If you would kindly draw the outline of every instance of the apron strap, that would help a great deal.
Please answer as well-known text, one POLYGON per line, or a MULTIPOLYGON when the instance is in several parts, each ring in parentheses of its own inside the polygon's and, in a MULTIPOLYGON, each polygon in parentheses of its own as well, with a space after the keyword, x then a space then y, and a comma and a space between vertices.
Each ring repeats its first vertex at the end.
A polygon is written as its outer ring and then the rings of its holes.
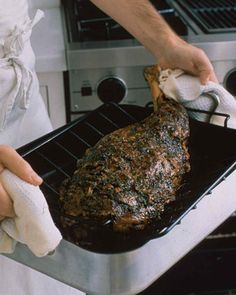
POLYGON ((0 41, 0 45, 1 45, 4 53, 4 57, 0 59, 0 68, 10 66, 14 69, 16 77, 16 84, 12 93, 8 97, 4 98, 5 101, 0 111, 0 130, 3 130, 5 126, 8 117, 11 112, 13 107, 16 100, 19 100, 21 109, 27 109, 29 106, 31 94, 33 79, 33 74, 31 70, 27 67, 19 56, 20 56, 24 49, 25 42, 29 40, 32 30, 32 29, 45 14, 40 10, 37 11, 33 19, 31 20, 27 17, 24 23, 20 26, 16 25, 10 35, 4 40, 0 41))

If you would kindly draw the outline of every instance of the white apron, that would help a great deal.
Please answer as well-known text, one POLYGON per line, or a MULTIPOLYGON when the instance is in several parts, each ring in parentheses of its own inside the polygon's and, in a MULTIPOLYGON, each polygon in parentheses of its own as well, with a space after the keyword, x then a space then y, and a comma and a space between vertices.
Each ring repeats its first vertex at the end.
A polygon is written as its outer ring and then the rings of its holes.
POLYGON ((39 11, 32 22, 28 17, 25 17, 25 21, 20 24, 15 26, 10 32, 8 36, 0 36, 0 123, 0 144, 8 144, 16 148, 29 142, 51 131, 52 127, 43 102, 39 92, 39 85, 38 80, 34 71, 35 61, 34 54, 30 42, 30 36, 32 28, 39 20, 42 16, 42 12, 39 11))
MULTIPOLYGON (((15 148, 19 147, 51 131, 52 127, 42 99, 39 93, 39 84, 34 70, 35 62, 35 57, 30 42, 30 36, 32 28, 42 16, 42 13, 37 14, 33 21, 29 20, 27 0, 0 0, 0 144, 8 144, 15 148)), ((0 294, 9 295, 78 295, 83 293, 77 290, 48 277, 27 267, 0 255, 0 294)))

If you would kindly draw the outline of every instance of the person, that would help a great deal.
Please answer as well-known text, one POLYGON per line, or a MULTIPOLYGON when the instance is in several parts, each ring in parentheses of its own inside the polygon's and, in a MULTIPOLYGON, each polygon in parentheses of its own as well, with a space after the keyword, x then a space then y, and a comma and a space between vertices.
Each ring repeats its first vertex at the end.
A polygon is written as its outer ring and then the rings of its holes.
MULTIPOLYGON (((28 5, 27 0, 0 0, 0 106, 0 172, 5 168, 10 170, 24 180, 34 185, 39 185, 42 181, 40 177, 36 174, 29 164, 24 161, 17 153, 15 149, 51 131, 52 127, 46 109, 39 91, 39 85, 35 70, 35 57, 31 46, 30 39, 31 32, 35 24, 39 21, 43 13, 39 11, 31 21, 28 15, 28 5)), ((82 292, 48 277, 45 275, 1 255, 0 258, 0 294, 9 295, 26 295, 61 294, 76 295, 83 294, 82 292)), ((13 206, 9 196, 0 182, 0 219, 14 216, 13 206)))
MULTIPOLYGON (((29 183, 40 186, 42 180, 34 171, 31 166, 18 155, 15 149, 52 130, 51 124, 39 93, 38 81, 34 69, 34 55, 30 43, 30 34, 34 24, 38 21, 39 17, 30 22, 28 15, 28 7, 27 0, 0 0, 0 130, 0 173, 5 167, 29 183)), ((149 50, 162 68, 179 68, 191 74, 198 76, 201 82, 205 84, 209 81, 218 82, 213 67, 205 53, 200 49, 189 44, 176 35, 148 0, 91 0, 94 4, 117 21, 149 50)), ((9 295, 42 295, 46 293, 52 295, 68 294, 78 295, 82 292, 54 280, 27 267, 10 260, 0 255, 0 294, 9 295)), ((0 182, 0 218, 15 216, 10 198, 0 182)))

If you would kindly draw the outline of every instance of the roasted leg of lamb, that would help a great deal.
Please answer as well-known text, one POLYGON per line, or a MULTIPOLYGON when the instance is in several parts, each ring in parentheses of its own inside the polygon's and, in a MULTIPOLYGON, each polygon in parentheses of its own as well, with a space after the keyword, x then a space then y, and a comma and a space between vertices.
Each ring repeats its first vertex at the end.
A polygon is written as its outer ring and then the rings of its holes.
MULTIPOLYGON (((113 132, 105 136, 93 147, 88 149, 83 158, 78 160, 77 169, 72 177, 64 182, 61 189, 61 201, 63 206, 64 214, 88 220, 87 228, 90 221, 103 225, 104 223, 109 222, 113 231, 121 233, 128 233, 142 230, 151 223, 160 219, 166 204, 175 199, 176 191, 180 188, 184 174, 190 170, 187 142, 189 135, 189 127, 188 116, 184 108, 175 101, 162 96, 157 102, 156 111, 144 120, 113 132)), ((64 218, 62 224, 67 225, 68 220, 64 218)), ((74 224, 71 219, 69 225, 74 224)))

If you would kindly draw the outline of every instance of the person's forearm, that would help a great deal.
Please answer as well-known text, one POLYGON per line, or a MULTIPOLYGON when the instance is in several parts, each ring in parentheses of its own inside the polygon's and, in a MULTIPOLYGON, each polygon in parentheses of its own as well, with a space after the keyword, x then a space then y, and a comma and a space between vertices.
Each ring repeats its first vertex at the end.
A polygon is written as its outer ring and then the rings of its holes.
POLYGON ((175 39, 178 38, 162 17, 152 5, 148 0, 92 0, 92 2, 102 10, 113 18, 119 23, 128 31, 149 50, 158 59, 163 49, 163 46, 166 46, 168 42, 175 42, 175 39))
POLYGON ((102 10, 109 15, 119 23, 147 48, 151 52, 162 69, 170 68, 171 69, 179 68, 193 75, 199 76, 201 83, 206 84, 209 80, 217 82, 213 67, 203 50, 200 49, 189 44, 176 35, 158 12, 148 0, 90 0, 102 10))

